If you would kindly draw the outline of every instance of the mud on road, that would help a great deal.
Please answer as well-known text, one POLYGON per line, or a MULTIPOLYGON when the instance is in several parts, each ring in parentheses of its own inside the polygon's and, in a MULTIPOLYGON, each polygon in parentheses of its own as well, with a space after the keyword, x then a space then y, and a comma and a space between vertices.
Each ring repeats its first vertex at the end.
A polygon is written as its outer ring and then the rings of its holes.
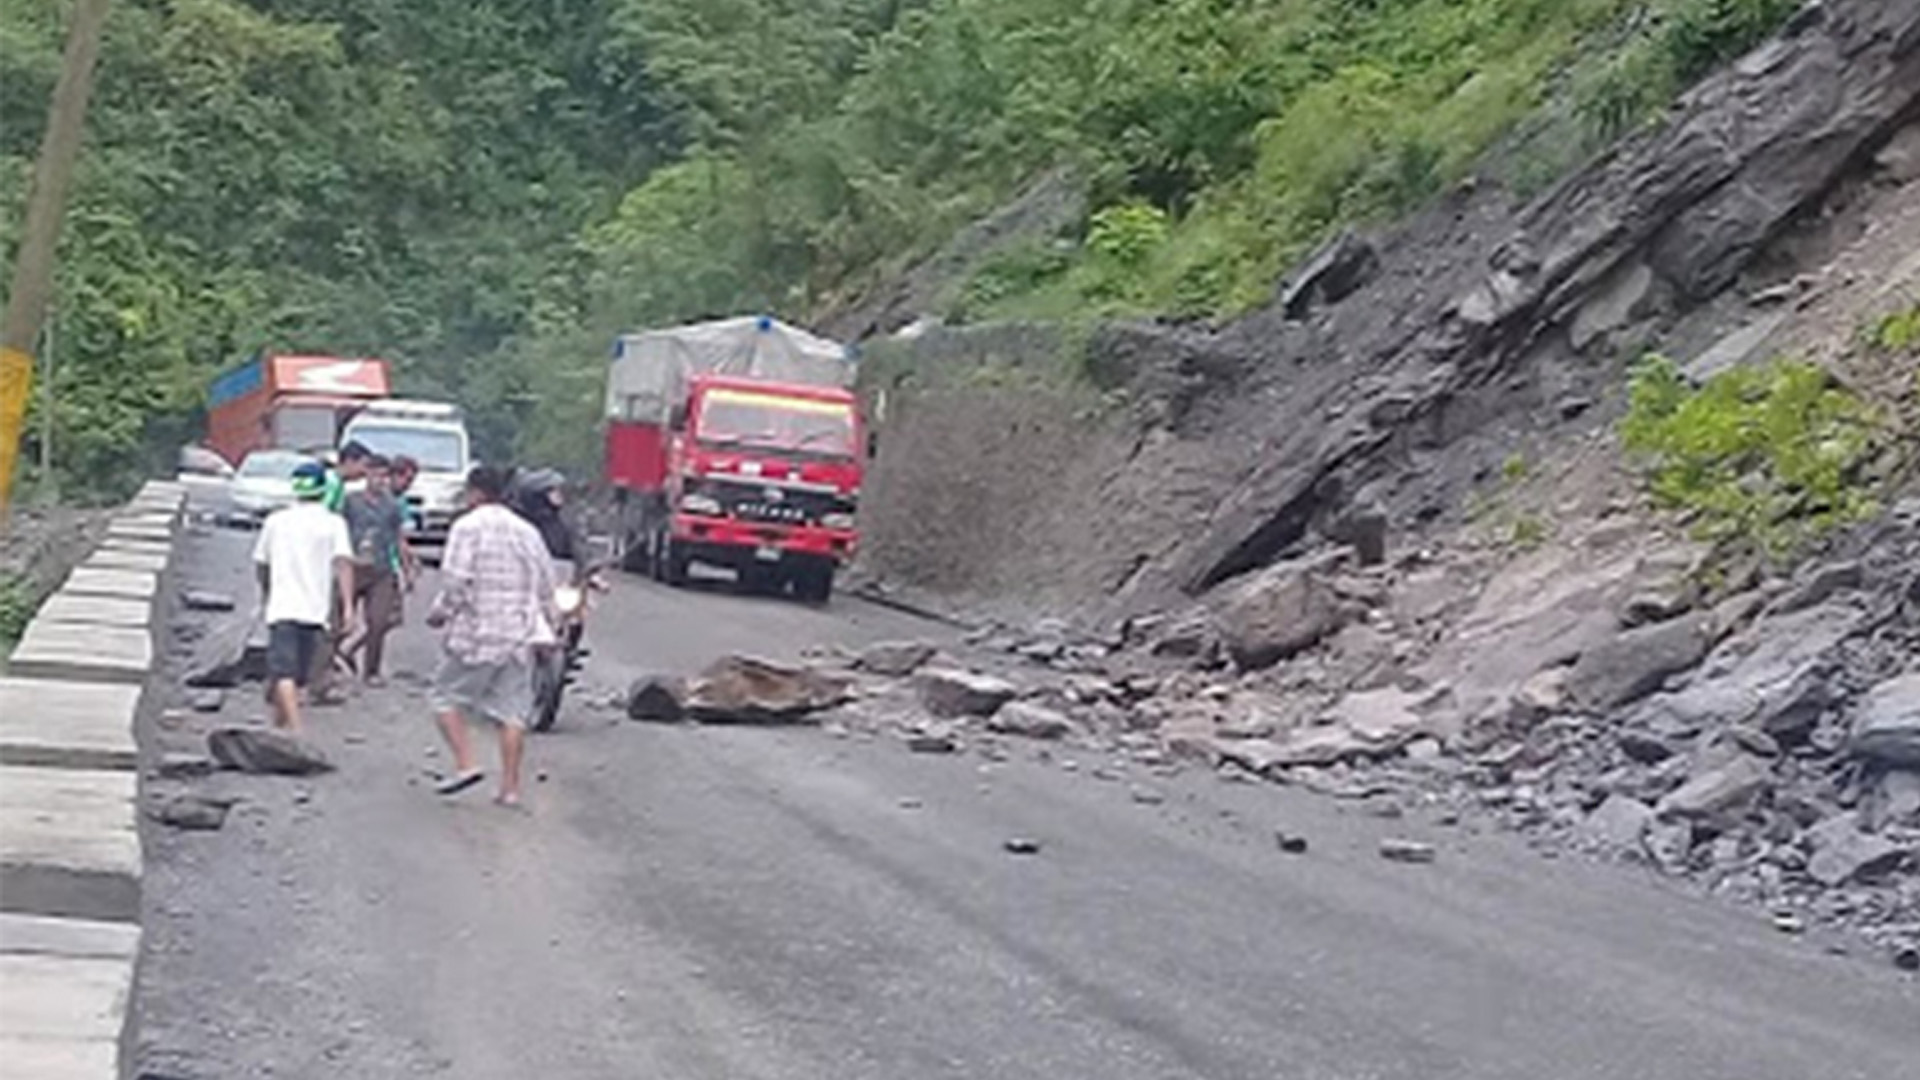
MULTIPOLYGON (((771 1078, 1109 1077, 1468 1078, 1831 1078, 1896 1076, 1920 1057, 1920 988, 1911 980, 1622 871, 1544 861, 1509 837, 1355 815, 1301 793, 1180 775, 1157 782, 1164 798, 1143 803, 1080 749, 991 759, 910 754, 897 740, 811 730, 636 725, 595 700, 645 670, 690 670, 728 649, 792 657, 810 646, 928 635, 911 617, 844 601, 827 610, 622 581, 594 617, 592 667, 554 734, 534 742, 529 811, 502 811, 480 796, 442 803, 429 784, 442 763, 423 697, 434 645, 416 626, 398 636, 394 684, 310 720, 338 772, 304 781, 240 776, 146 781, 148 799, 183 790, 238 800, 219 831, 182 831, 147 821, 146 946, 138 993, 141 1064, 152 1077, 771 1078), (1389 832, 1434 845, 1432 864, 1387 863, 1376 852, 1389 832), (1305 855, 1280 851, 1275 830, 1311 839, 1305 855), (1009 854, 1012 837, 1032 838, 1037 853, 1009 854)), ((191 711, 170 666, 141 725, 145 754, 191 747, 206 728, 265 715, 252 688, 227 693, 217 714, 191 711)), ((186 540, 179 584, 247 594, 246 535, 213 532, 186 540)))

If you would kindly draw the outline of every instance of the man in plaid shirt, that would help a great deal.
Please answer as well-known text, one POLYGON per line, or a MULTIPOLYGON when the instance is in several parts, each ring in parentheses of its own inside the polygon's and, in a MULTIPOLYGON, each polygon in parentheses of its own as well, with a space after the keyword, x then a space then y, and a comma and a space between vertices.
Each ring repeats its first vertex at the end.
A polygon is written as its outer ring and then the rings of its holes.
POLYGON ((490 720, 499 732, 502 775, 497 802, 510 806, 519 804, 526 721, 532 710, 533 650, 554 646, 557 614, 551 606, 556 583, 554 565, 537 530, 501 503, 510 478, 506 471, 482 466, 470 472, 467 488, 468 510, 452 525, 443 557, 442 588, 427 618, 428 626, 444 629, 443 656, 434 678, 433 700, 441 730, 453 755, 455 771, 440 784, 442 794, 456 794, 481 781, 483 774, 475 762, 466 720, 490 720))

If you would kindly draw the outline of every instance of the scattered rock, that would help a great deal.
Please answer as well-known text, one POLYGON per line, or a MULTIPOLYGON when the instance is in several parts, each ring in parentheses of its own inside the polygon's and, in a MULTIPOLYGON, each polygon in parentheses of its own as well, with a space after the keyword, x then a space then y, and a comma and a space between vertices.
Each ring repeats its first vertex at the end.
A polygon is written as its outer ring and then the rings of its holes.
POLYGON ((256 616, 234 613, 215 623, 195 645, 193 655, 187 667, 186 685, 195 688, 215 687, 230 688, 246 681, 257 681, 265 677, 265 629, 256 616))
POLYGON ((1920 945, 1905 944, 1895 946, 1891 949, 1893 965, 1900 970, 1910 972, 1920 971, 1920 945))
POLYGON ((1805 921, 1797 914, 1789 911, 1777 911, 1772 918, 1772 924, 1779 932, 1796 935, 1805 931, 1805 921))
POLYGON ((186 610, 206 612, 230 612, 236 609, 236 601, 230 594, 209 590, 189 589, 181 592, 181 601, 186 610))
POLYGON ((626 713, 629 718, 638 721, 677 722, 685 718, 688 688, 684 679, 666 675, 652 675, 636 679, 629 689, 626 704, 626 713))
POLYGON ((926 664, 937 651, 934 644, 921 641, 881 642, 863 649, 855 659, 855 668, 878 676, 896 678, 909 676, 926 664))
POLYGON ((161 754, 151 771, 152 776, 163 779, 189 779, 208 776, 218 767, 214 760, 202 754, 179 751, 166 751, 161 754))
POLYGON ((1309 842, 1306 837, 1288 832, 1284 830, 1276 830, 1275 835, 1277 845, 1281 851, 1290 854, 1305 854, 1309 849, 1309 842))
POLYGON ((1337 303, 1370 282, 1380 269, 1378 253, 1371 242, 1351 231, 1344 231, 1308 258, 1280 291, 1280 306, 1287 319, 1297 321, 1305 318, 1314 307, 1337 303))
POLYGON ((1037 739, 1053 740, 1063 738, 1072 731, 1072 724, 1064 714, 1029 701, 1010 701, 998 709, 988 721, 988 729, 997 733, 1017 735, 1037 739))
POLYGON ((906 747, 914 753, 937 754, 949 754, 957 752, 960 748, 960 742, 956 736, 947 731, 924 731, 909 734, 906 739, 906 747))
POLYGON ((334 766, 317 747, 286 733, 270 729, 233 727, 216 730, 208 735, 207 740, 210 755, 221 767, 255 774, 309 775, 331 771, 334 766))
POLYGON ((990 717, 1015 697, 1019 689, 1006 680, 981 673, 953 668, 925 668, 916 675, 919 696, 922 703, 935 716, 953 718, 969 716, 990 717))
POLYGON ((1577 705, 1598 714, 1635 701, 1657 690, 1667 678, 1698 665, 1715 642, 1714 622, 1710 614, 1698 612, 1669 621, 1629 630, 1582 654, 1568 673, 1567 684, 1570 697, 1577 705))
POLYGON ((1003 841, 1003 849, 1010 854, 1021 855, 1033 855, 1040 852, 1042 846, 1039 840, 1025 837, 1013 837, 1003 841))
POLYGON ((1808 831, 1807 840, 1813 851, 1805 869, 1810 878, 1830 888, 1877 879, 1897 868, 1907 856, 1906 849, 1884 838, 1863 832, 1858 814, 1843 814, 1830 819, 1808 831))
POLYGON ((1775 614, 1788 614, 1808 609, 1823 603, 1839 592, 1857 590, 1865 583, 1864 567, 1858 562, 1848 561, 1819 567, 1803 577, 1801 583, 1774 607, 1775 614))
POLYGON ((706 723, 774 724, 802 722, 850 700, 850 684, 844 679, 815 669, 790 666, 734 654, 711 665, 689 684, 684 706, 688 717, 706 723))
POLYGON ((1601 804, 1588 814, 1582 824, 1582 832, 1593 840, 1614 849, 1629 851, 1639 851, 1643 836, 1656 815, 1654 809, 1637 799, 1617 793, 1607 797, 1601 804))
POLYGON ((914 810, 921 809, 924 805, 921 799, 914 797, 903 797, 897 801, 897 805, 900 809, 907 810, 914 810))
POLYGON ((1326 555, 1276 565, 1258 573, 1231 589, 1219 613, 1220 629, 1225 646, 1236 664, 1245 669, 1266 668, 1317 644, 1344 626, 1356 614, 1327 581, 1326 573, 1337 559, 1326 555))
POLYGON ((1383 859, 1396 862, 1418 864, 1433 863, 1437 857, 1437 850, 1432 844, 1401 838, 1386 838, 1379 843, 1379 854, 1383 859))
POLYGON ((1920 769, 1920 672, 1884 682, 1872 689, 1860 706, 1852 731, 1851 750, 1856 757, 1900 768, 1920 769))
POLYGON ((189 696, 189 705, 194 711, 204 713, 217 713, 224 707, 225 691, 217 688, 195 689, 189 696))
POLYGON ((1668 741, 1653 733, 1634 729, 1619 731, 1616 740, 1623 754, 1631 761, 1647 765, 1657 764, 1674 756, 1676 750, 1668 741))
POLYGON ((153 820, 174 828, 191 831, 214 831, 223 827, 229 810, 229 806, 192 795, 179 795, 167 799, 148 809, 148 816, 153 820))
POLYGON ((1132 801, 1137 804, 1150 806, 1163 804, 1165 800, 1165 794, 1155 789, 1144 787, 1134 787, 1131 792, 1132 801))
POLYGON ((1696 776, 1663 798, 1657 808, 1658 816, 1664 821, 1691 820, 1714 817, 1737 809, 1769 788, 1773 781, 1767 768, 1750 757, 1742 756, 1725 765, 1696 776))

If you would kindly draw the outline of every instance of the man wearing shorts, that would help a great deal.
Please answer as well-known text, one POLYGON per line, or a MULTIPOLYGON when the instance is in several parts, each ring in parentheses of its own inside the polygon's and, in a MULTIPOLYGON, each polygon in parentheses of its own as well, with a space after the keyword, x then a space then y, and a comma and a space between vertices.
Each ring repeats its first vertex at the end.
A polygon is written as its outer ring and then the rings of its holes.
POLYGON ((291 480, 296 502, 267 516, 255 546, 254 558, 269 633, 268 676, 275 726, 295 734, 301 731, 300 690, 306 685, 328 629, 332 606, 337 603, 351 615, 353 588, 353 551, 344 520, 324 507, 328 470, 316 462, 296 468, 291 480))
POLYGON ((438 723, 454 758, 454 772, 440 784, 441 793, 452 795, 481 781, 465 721, 492 721, 499 734, 502 774, 497 801, 510 806, 520 803, 525 724, 532 709, 533 650, 554 646, 557 613, 551 608, 556 580, 550 558, 538 531, 502 503, 510 477, 506 471, 483 466, 470 472, 467 487, 468 510, 451 527, 443 556, 442 586, 426 622, 445 631, 442 659, 435 674, 433 697, 438 723))

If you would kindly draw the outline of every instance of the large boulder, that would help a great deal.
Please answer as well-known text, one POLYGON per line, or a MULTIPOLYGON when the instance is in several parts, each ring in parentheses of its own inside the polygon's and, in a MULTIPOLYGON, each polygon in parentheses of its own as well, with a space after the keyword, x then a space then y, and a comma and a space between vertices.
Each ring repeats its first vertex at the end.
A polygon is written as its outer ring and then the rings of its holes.
POLYGON ((233 727, 215 730, 207 736, 209 754, 221 767, 250 773, 304 776, 331 771, 334 766, 320 749, 291 734, 266 728, 233 727))
POLYGON ((257 681, 265 678, 266 640, 265 627, 256 615, 235 613, 217 621, 196 644, 187 668, 186 685, 196 688, 230 688, 247 681, 257 681))
POLYGON ((684 704, 687 717, 707 723, 775 724, 801 722, 820 712, 850 700, 850 685, 846 680, 815 669, 791 666, 734 654, 715 662, 689 684, 684 704))
POLYGON ((1864 832, 1859 814, 1850 813, 1835 816, 1807 831, 1806 839, 1812 851, 1807 864, 1807 875, 1824 886, 1835 887, 1856 882, 1869 882, 1897 869, 1907 856, 1907 849, 1887 839, 1864 832))
POLYGON ((954 668, 925 668, 917 674, 917 689, 923 705, 935 716, 946 718, 972 717, 990 717, 1017 695, 1018 688, 1006 680, 982 673, 954 668))
POLYGON ((685 718, 687 700, 689 689, 686 680, 676 676, 654 675, 637 679, 629 688, 626 710, 629 718, 637 721, 676 722, 685 718))
POLYGON ((1392 687, 1348 695, 1327 712, 1318 724, 1294 730, 1278 743, 1277 758, 1280 764, 1322 766, 1359 759, 1377 758, 1397 752, 1413 739, 1429 733, 1430 724, 1414 709, 1420 698, 1392 687))
POLYGON ((1852 732, 1851 749, 1855 756, 1889 766, 1920 769, 1920 673, 1913 673, 1881 683, 1870 691, 1859 707, 1852 732))
POLYGON ((1231 589, 1216 614, 1223 641, 1236 664, 1245 669, 1265 668, 1317 645, 1351 621, 1358 609, 1335 588, 1328 575, 1335 559, 1324 556, 1279 564, 1256 574, 1231 589))
POLYGON ((1751 757, 1741 756, 1720 767, 1697 775, 1662 799, 1657 808, 1659 819, 1666 821, 1686 821, 1712 819, 1738 811, 1772 787, 1773 779, 1767 768, 1751 757))
POLYGON ((1709 613, 1695 613, 1669 621, 1629 630, 1583 653, 1568 673, 1567 690, 1574 703, 1589 711, 1603 712, 1635 701, 1657 690, 1667 678, 1695 667, 1706 657, 1716 640, 1715 623, 1709 613))

